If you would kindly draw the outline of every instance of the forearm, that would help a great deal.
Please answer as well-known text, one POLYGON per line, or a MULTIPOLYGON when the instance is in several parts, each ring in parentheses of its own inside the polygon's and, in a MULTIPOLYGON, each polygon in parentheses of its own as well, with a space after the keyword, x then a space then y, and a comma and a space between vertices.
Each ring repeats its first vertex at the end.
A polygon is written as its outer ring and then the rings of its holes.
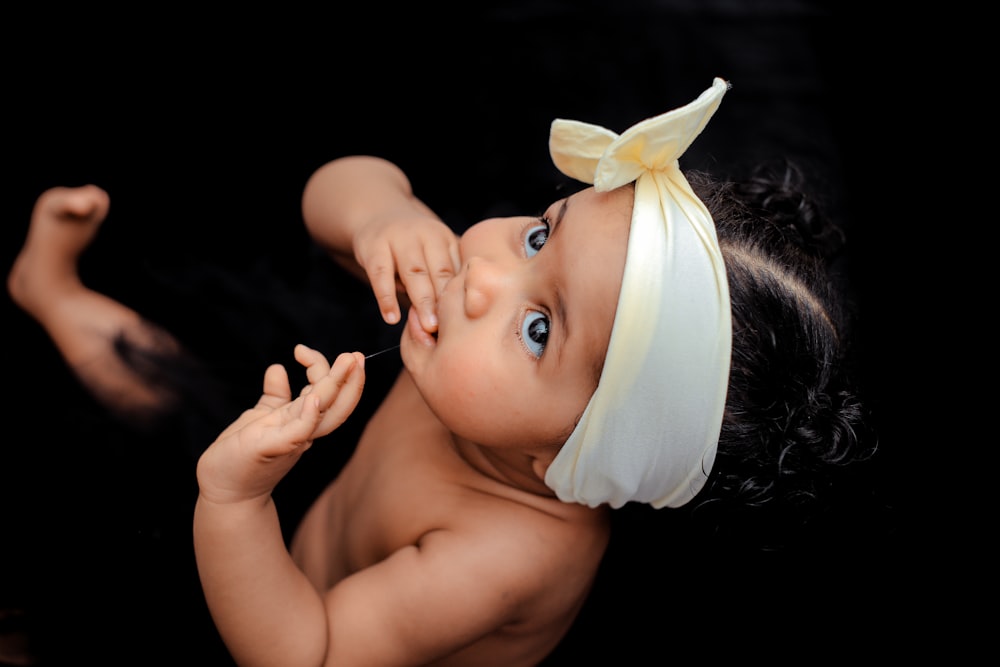
POLYGON ((206 600, 215 624, 233 657, 241 666, 264 665, 321 665, 326 652, 328 639, 326 614, 321 596, 293 562, 284 544, 277 515, 272 500, 219 505, 200 497, 196 505, 194 521, 194 544, 198 570, 206 600))
POLYGON ((426 205, 414 196, 409 179, 396 165, 383 159, 369 156, 348 156, 331 161, 318 169, 307 182, 302 199, 302 215, 308 232, 312 238, 346 268, 360 275, 364 275, 354 258, 353 241, 356 231, 373 220, 395 214, 416 214, 437 217, 426 205))

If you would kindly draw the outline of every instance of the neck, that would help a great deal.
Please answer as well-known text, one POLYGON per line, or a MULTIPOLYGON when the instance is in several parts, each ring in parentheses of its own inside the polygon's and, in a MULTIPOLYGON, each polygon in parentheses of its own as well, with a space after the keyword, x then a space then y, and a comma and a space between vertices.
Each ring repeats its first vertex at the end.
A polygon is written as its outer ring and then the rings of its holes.
POLYGON ((512 451, 483 446, 454 435, 455 449, 468 465, 483 475, 504 485, 546 498, 555 498, 555 493, 545 485, 544 480, 536 473, 538 456, 520 450, 512 451))

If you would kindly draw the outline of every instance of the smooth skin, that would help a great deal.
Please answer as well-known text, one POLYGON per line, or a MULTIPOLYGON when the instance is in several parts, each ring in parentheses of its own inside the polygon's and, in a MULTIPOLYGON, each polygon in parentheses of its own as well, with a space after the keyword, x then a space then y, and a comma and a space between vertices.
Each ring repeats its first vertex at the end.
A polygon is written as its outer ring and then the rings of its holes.
MULTIPOLYGON (((318 169, 303 193, 303 218, 312 237, 343 265, 368 281, 387 323, 409 315, 400 340, 404 370, 368 424, 349 463, 309 509, 287 550, 270 492, 307 450, 348 418, 364 388, 364 359, 358 352, 339 354, 331 365, 321 352, 298 345, 294 357, 304 368, 307 384, 296 396, 281 365, 266 369, 260 401, 228 427, 200 458, 197 471, 200 492, 193 522, 198 571, 212 616, 230 652, 240 665, 535 665, 551 652, 568 630, 588 594, 609 537, 609 509, 561 502, 543 482, 545 472, 585 407, 596 385, 609 339, 625 255, 632 188, 599 193, 589 188, 551 205, 543 217, 487 219, 457 238, 414 194, 398 167, 378 158, 359 156, 338 159, 318 169)), ((31 223, 78 236, 77 224, 96 226, 108 210, 102 190, 91 186, 44 193, 31 223), (90 199, 89 207, 62 202, 90 199)), ((51 301, 78 299, 96 319, 116 312, 120 323, 143 322, 119 303, 101 301, 74 280, 75 257, 87 243, 77 242, 47 269, 33 268, 33 274, 69 274, 67 294, 51 301)), ((19 301, 58 342, 81 334, 58 334, 58 328, 80 329, 82 319, 47 312, 49 298, 19 301)), ((31 245, 30 239, 18 262, 24 270, 31 245)))

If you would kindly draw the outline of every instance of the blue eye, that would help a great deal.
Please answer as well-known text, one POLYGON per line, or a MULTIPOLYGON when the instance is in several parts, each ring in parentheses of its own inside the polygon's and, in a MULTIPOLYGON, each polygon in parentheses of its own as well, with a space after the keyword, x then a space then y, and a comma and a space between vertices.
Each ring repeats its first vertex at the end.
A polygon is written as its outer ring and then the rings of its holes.
POLYGON ((524 237, 526 253, 528 257, 534 256, 546 243, 549 233, 549 223, 545 218, 540 218, 540 224, 533 225, 527 229, 524 237))
POLYGON ((541 357, 546 345, 550 329, 548 316, 538 311, 528 311, 525 316, 521 328, 521 337, 531 354, 537 357, 541 357))

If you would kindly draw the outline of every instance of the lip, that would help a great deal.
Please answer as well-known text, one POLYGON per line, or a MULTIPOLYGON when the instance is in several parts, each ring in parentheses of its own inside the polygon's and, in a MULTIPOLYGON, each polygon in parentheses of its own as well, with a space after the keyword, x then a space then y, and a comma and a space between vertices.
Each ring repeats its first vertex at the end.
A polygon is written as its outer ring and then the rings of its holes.
POLYGON ((406 330, 409 338, 415 343, 426 348, 432 348, 436 346, 437 340, 434 336, 425 331, 420 324, 415 310, 411 307, 408 311, 407 315, 406 330))

